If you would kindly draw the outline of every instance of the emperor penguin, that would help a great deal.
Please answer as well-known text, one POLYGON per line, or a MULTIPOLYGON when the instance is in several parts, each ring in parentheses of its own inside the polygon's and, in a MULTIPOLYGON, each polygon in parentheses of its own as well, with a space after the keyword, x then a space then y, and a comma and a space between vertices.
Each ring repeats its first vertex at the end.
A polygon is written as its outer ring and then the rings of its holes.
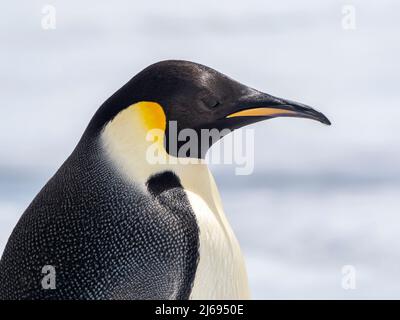
POLYGON ((195 156, 180 152, 183 142, 170 136, 188 129, 199 134, 198 145, 207 145, 200 134, 203 129, 232 130, 263 120, 279 117, 297 117, 311 119, 329 125, 329 120, 321 113, 303 104, 275 97, 244 85, 206 66, 188 61, 169 60, 153 64, 140 72, 102 104, 91 120, 73 152, 37 195, 21 217, 9 239, 0 262, 0 299, 250 299, 250 293, 244 259, 238 242, 224 213, 217 187, 204 159, 206 150, 201 147, 195 156), (164 161, 149 161, 150 154, 156 154, 164 161), (169 123, 175 123, 175 133, 170 128, 169 123))

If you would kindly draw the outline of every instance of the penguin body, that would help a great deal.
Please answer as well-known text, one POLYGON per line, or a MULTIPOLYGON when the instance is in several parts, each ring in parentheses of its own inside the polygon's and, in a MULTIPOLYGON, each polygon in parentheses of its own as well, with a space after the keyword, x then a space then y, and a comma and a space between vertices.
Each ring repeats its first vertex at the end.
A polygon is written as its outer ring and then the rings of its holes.
POLYGON ((102 156, 97 143, 89 141, 85 148, 76 150, 34 200, 22 217, 9 240, 1 261, 1 283, 0 298, 5 299, 187 299, 190 293, 199 256, 198 227, 192 210, 177 176, 170 172, 162 173, 149 181, 149 192, 145 193, 127 181, 115 171, 111 163, 102 156), (43 290, 41 286, 42 268, 46 265, 53 265, 56 271, 56 290, 43 290), (90 154, 86 153, 87 147, 92 148, 90 154), (113 191, 110 195, 110 185, 113 191))
POLYGON ((254 122, 279 116, 294 116, 314 119, 329 124, 328 120, 320 113, 304 105, 273 97, 244 86, 208 67, 185 61, 165 61, 150 66, 137 75, 103 104, 94 116, 73 153, 43 188, 25 211, 10 237, 0 262, 0 299, 245 299, 250 297, 244 260, 237 240, 225 216, 215 182, 204 161, 202 152, 187 158, 198 160, 190 163, 178 161, 182 156, 176 153, 177 149, 166 143, 170 134, 167 123, 176 120, 179 132, 187 127, 196 131, 204 128, 237 128, 254 122), (49 265, 55 267, 56 285, 53 289, 43 289, 43 267, 49 265), (163 158, 165 163, 150 163, 148 157, 150 148, 163 158), (165 139, 148 140, 148 133, 155 128, 165 134, 165 139))

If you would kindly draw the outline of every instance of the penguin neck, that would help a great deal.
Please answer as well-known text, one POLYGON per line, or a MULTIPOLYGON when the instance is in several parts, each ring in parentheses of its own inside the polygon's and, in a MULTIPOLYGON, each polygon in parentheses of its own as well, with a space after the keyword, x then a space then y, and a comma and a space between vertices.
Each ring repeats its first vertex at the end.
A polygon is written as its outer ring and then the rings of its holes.
MULTIPOLYGON (((106 125, 101 133, 101 139, 104 150, 122 175, 141 188, 146 190, 146 183, 151 176, 167 171, 172 171, 180 178, 183 188, 198 195, 206 201, 210 208, 217 216, 222 216, 223 212, 217 188, 213 177, 204 159, 187 159, 177 158, 168 154, 165 149, 163 141, 166 123, 164 112, 159 104, 152 102, 139 102, 128 107, 115 116, 115 118, 106 125)), ((221 217, 221 223, 226 224, 221 217)))

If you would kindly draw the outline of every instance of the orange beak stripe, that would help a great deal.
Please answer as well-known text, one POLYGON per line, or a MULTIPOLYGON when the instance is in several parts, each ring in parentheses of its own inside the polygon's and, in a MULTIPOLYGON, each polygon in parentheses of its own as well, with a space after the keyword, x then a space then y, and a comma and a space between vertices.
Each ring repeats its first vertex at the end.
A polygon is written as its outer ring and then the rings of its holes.
POLYGON ((293 111, 282 109, 270 108, 266 108, 260 107, 262 108, 255 108, 247 109, 233 113, 227 116, 226 118, 238 117, 259 116, 275 116, 291 114, 298 114, 294 111, 293 111))

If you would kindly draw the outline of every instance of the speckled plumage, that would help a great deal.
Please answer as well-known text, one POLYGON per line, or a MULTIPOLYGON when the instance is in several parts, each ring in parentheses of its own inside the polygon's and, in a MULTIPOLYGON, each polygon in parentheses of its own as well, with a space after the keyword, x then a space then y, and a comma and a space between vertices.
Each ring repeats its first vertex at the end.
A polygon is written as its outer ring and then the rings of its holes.
POLYGON ((84 136, 76 149, 59 170, 44 187, 24 213, 12 234, 0 261, 0 299, 189 299, 198 260, 198 227, 186 196, 179 183, 179 179, 171 173, 167 172, 151 180, 147 191, 143 191, 124 179, 107 159, 97 138, 84 136), (43 265, 53 265, 56 269, 56 290, 42 290, 41 279, 45 276, 41 272, 43 265))
POLYGON ((307 118, 330 124, 329 120, 321 113, 303 104, 275 97, 246 86, 208 67, 187 61, 170 60, 156 63, 141 71, 106 101, 96 112, 75 151, 36 197, 20 219, 9 240, 0 263, 0 299, 246 299, 250 297, 244 260, 238 243, 224 213, 216 185, 205 163, 200 160, 198 165, 174 165, 177 157, 203 159, 209 146, 217 140, 201 133, 204 129, 233 130, 252 123, 281 116, 307 118), (150 143, 147 137, 151 129, 161 130, 165 135, 156 143, 158 153, 173 161, 155 165, 147 160, 150 143), (193 154, 181 154, 177 151, 188 142, 180 136, 187 128, 200 138, 193 154), (46 264, 56 268, 56 289, 42 289, 41 281, 44 276, 41 271, 46 264), (176 124, 176 133, 166 125, 172 122, 176 124))

